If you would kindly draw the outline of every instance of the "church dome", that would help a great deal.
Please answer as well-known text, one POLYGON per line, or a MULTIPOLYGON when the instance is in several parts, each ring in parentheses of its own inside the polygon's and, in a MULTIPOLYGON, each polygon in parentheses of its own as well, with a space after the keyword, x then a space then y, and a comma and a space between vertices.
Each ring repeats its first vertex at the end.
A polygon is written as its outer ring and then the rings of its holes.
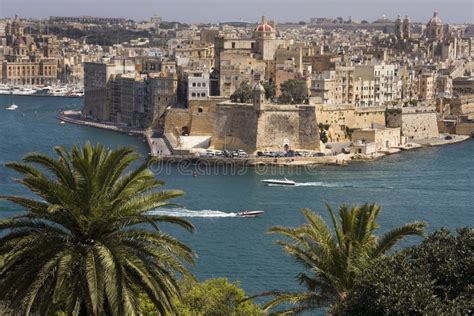
POLYGON ((273 27, 270 24, 269 25, 265 16, 263 16, 262 19, 261 23, 256 27, 255 31, 258 32, 273 32, 275 31, 273 27))
POLYGON ((434 11, 433 16, 428 23, 428 25, 434 25, 432 26, 439 25, 443 25, 443 23, 441 19, 439 17, 437 12, 435 12, 434 11))
POLYGON ((261 24, 259 25, 258 25, 255 31, 260 32, 270 32, 274 31, 273 27, 271 25, 267 24, 261 24))

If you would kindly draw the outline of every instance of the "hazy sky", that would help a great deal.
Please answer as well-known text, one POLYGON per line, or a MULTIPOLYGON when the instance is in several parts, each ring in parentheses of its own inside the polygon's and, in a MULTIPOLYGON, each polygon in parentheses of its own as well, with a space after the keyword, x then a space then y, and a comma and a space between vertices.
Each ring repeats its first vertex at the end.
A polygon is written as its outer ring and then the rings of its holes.
POLYGON ((252 22, 259 20, 261 15, 266 15, 279 22, 292 21, 308 21, 312 17, 334 17, 341 16, 345 18, 351 15, 353 19, 365 19, 372 21, 384 14, 393 20, 397 14, 410 16, 412 20, 425 22, 431 17, 433 11, 438 11, 443 21, 448 22, 465 22, 474 23, 474 0, 0 0, 0 17, 13 16, 16 12, 25 17, 46 18, 52 15, 75 16, 83 15, 131 18, 135 20, 146 20, 155 13, 170 21, 199 22, 211 22, 244 20, 252 22))

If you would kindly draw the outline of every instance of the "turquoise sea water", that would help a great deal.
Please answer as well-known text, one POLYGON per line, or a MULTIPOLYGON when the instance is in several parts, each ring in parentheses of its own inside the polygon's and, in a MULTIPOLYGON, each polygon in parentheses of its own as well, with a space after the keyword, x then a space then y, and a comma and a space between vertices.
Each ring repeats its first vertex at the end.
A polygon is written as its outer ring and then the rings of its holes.
MULTIPOLYGON (((156 176, 166 181, 166 188, 183 189, 187 194, 177 201, 183 208, 176 213, 188 217, 198 228, 193 235, 172 228, 168 230, 194 247, 199 256, 194 272, 201 279, 212 277, 227 277, 232 280, 240 280, 242 286, 250 294, 271 290, 292 290, 298 288, 296 277, 301 267, 282 252, 274 242, 276 236, 266 234, 267 229, 274 225, 296 226, 303 222, 300 208, 310 208, 321 213, 324 218, 328 218, 323 203, 327 201, 336 206, 342 203, 378 202, 384 206, 379 220, 383 230, 417 219, 427 221, 431 230, 443 227, 453 228, 474 224, 474 138, 462 143, 443 147, 422 149, 391 156, 373 162, 352 164, 345 167, 318 167, 309 173, 290 169, 259 171, 248 169, 240 175, 215 171, 192 178, 190 168, 180 173, 175 165, 164 169, 156 176), (268 187, 261 184, 261 179, 285 176, 297 181, 298 185, 294 187, 268 187), (236 218, 232 213, 244 209, 266 211, 262 218, 236 218)), ((43 97, 14 97, 14 103, 20 106, 17 111, 6 111, 10 97, 0 96, 0 194, 26 194, 24 190, 12 181, 13 173, 4 167, 5 161, 18 160, 28 152, 37 151, 51 153, 52 146, 80 144, 88 140, 112 146, 129 145, 134 147, 145 156, 149 150, 140 139, 117 133, 67 124, 61 125, 54 117, 59 111, 66 108, 81 109, 82 100, 74 99, 43 97)), ((0 216, 7 216, 17 212, 5 204, 0 204, 3 211, 0 216)), ((420 240, 415 238, 405 241, 404 246, 420 240)))

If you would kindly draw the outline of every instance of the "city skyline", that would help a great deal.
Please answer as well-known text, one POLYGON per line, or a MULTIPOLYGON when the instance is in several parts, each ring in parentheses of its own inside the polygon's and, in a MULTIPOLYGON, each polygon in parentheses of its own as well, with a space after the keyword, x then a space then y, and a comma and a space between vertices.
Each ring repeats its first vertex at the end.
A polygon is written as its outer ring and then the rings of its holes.
POLYGON ((244 0, 237 2, 220 1, 214 0, 203 0, 198 3, 188 0, 164 0, 159 3, 149 0, 140 0, 132 2, 123 0, 105 0, 99 8, 93 0, 72 1, 68 0, 43 0, 35 2, 28 0, 2 0, 0 4, 0 17, 11 17, 18 13, 21 17, 40 18, 47 18, 54 15, 73 16, 103 16, 131 18, 138 21, 147 20, 154 14, 162 16, 164 20, 197 23, 231 21, 240 21, 257 22, 262 14, 283 23, 288 22, 308 21, 314 17, 341 17, 346 18, 350 16, 355 20, 367 20, 371 22, 385 15, 390 19, 394 20, 398 14, 403 16, 408 15, 413 21, 422 22, 429 20, 433 11, 437 11, 446 23, 474 23, 474 4, 471 0, 437 1, 423 0, 413 1, 403 0, 394 2, 386 0, 379 1, 371 0, 358 1, 357 3, 347 0, 338 0, 334 1, 324 0, 311 1, 305 0, 293 0, 291 4, 299 9, 288 12, 287 1, 281 0, 273 0, 269 6, 268 1, 258 0, 244 0), (453 5, 466 10, 452 10, 453 5))

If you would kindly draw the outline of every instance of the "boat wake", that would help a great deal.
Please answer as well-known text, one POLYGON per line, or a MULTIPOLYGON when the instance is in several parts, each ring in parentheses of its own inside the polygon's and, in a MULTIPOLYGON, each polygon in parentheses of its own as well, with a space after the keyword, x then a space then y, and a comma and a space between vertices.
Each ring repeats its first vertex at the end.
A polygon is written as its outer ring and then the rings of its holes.
POLYGON ((286 187, 303 187, 307 186, 316 187, 355 187, 355 186, 351 184, 341 183, 317 182, 303 182, 301 183, 295 183, 294 185, 274 184, 267 184, 267 186, 286 187))
POLYGON ((360 184, 345 183, 337 182, 304 182, 298 183, 298 182, 294 184, 296 185, 289 185, 271 184, 267 184, 267 186, 284 187, 315 187, 338 188, 355 188, 376 189, 393 189, 393 187, 384 185, 376 186, 367 186, 360 184))
POLYGON ((160 209, 148 212, 151 215, 164 215, 168 216, 187 217, 217 217, 221 218, 226 217, 237 217, 237 213, 228 213, 220 211, 214 210, 199 210, 199 211, 182 208, 173 208, 167 209, 163 208, 165 209, 160 209))
POLYGON ((295 186, 305 186, 324 187, 355 187, 355 185, 351 184, 343 183, 339 183, 321 182, 305 182, 303 183, 296 183, 295 186))

